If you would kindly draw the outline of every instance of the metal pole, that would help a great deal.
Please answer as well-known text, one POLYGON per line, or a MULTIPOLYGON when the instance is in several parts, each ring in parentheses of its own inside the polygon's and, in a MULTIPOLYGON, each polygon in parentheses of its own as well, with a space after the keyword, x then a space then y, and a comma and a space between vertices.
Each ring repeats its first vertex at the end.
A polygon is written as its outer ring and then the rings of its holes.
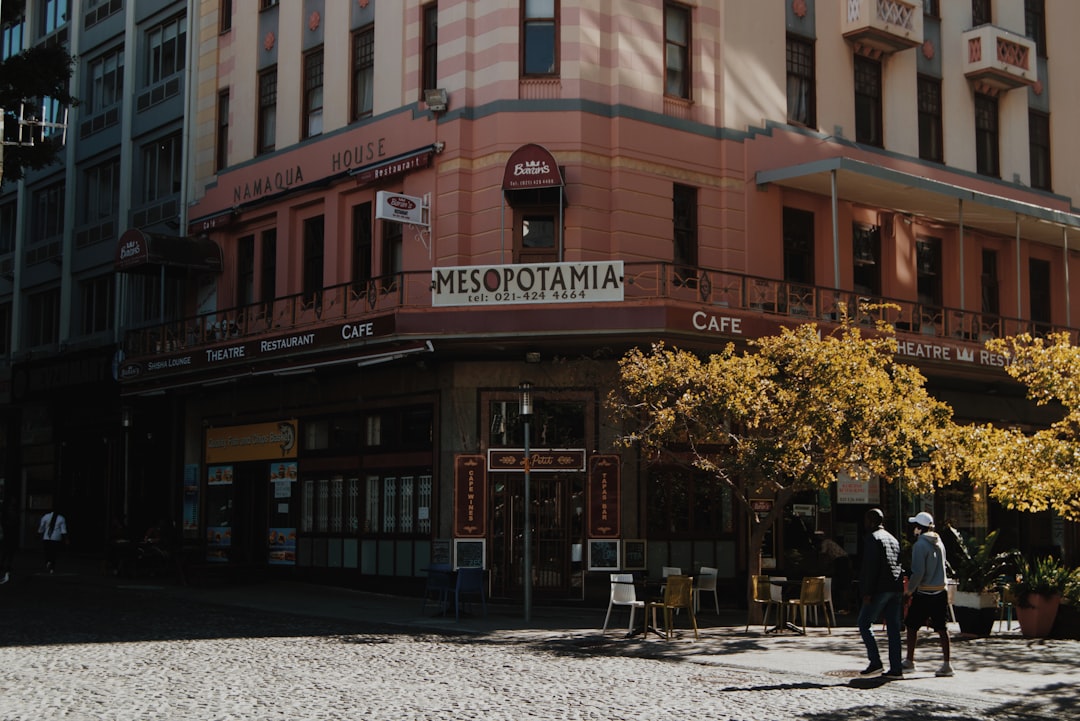
POLYGON ((520 412, 524 422, 524 507, 523 571, 524 621, 531 622, 532 591, 531 494, 530 424, 532 412, 531 384, 527 382, 522 382, 519 387, 521 394, 521 403, 520 412))

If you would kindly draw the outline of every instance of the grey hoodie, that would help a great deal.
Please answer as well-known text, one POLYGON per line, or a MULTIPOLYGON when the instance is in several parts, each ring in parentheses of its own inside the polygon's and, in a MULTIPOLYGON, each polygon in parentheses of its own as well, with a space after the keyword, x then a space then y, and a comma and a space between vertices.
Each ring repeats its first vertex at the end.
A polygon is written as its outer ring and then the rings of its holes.
POLYGON ((946 553, 944 545, 939 535, 932 531, 926 531, 921 534, 912 547, 912 562, 911 573, 908 580, 908 592, 936 593, 946 589, 946 553))

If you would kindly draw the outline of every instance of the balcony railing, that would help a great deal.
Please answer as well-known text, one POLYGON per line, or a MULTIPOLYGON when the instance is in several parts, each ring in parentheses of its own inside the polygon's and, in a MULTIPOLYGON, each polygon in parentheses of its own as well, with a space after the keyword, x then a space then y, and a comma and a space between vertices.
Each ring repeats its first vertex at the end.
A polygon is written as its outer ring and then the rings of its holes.
POLYGON ((923 44, 923 8, 921 2, 912 0, 846 0, 842 5, 841 27, 843 36, 849 41, 880 54, 888 54, 923 44))
POLYGON ((963 68, 965 77, 979 85, 983 91, 999 92, 1036 84, 1037 78, 1036 48, 1034 40, 988 24, 984 24, 964 32, 962 38, 964 43, 963 68))
MULTIPOLYGON (((625 263, 624 272, 626 302, 660 300, 741 310, 802 320, 837 321, 845 311, 866 322, 884 320, 901 333, 976 343, 1026 332, 1041 336, 1056 331, 1068 331, 1074 343, 1078 342, 1077 330, 1027 320, 950 308, 716 270, 661 263, 625 263), (860 311, 865 305, 891 307, 860 311)), ((336 322, 354 322, 400 310, 432 308, 431 271, 417 271, 328 287, 313 295, 291 295, 268 301, 129 330, 125 336, 125 353, 131 359, 206 347, 244 339, 274 336, 336 322)))

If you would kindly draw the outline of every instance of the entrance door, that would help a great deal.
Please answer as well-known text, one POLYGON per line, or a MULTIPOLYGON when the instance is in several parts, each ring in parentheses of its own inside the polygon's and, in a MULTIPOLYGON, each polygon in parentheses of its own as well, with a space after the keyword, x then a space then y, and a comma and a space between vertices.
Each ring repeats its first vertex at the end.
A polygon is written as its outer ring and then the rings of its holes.
MULTIPOLYGON (((531 517, 533 596, 557 598, 580 598, 582 591, 582 575, 581 550, 583 542, 584 512, 583 475, 578 473, 534 473, 530 475, 532 513, 531 517)), ((523 596, 524 563, 524 474, 493 473, 491 477, 492 491, 491 579, 492 595, 511 598, 523 596)))

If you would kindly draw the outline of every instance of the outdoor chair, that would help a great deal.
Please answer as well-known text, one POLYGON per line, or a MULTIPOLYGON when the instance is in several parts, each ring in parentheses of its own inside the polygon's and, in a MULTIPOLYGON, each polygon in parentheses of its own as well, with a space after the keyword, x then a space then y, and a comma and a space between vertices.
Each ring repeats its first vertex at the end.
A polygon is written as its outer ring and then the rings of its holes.
POLYGON ((455 610, 455 619, 459 621, 462 609, 462 596, 479 597, 483 611, 483 615, 486 619, 486 603, 484 571, 482 568, 459 568, 454 592, 455 610))
POLYGON ((445 614, 448 605, 449 595, 453 587, 453 574, 450 564, 432 564, 428 569, 428 574, 423 597, 422 613, 426 611, 429 603, 435 602, 439 604, 442 613, 445 614))
POLYGON ((695 610, 700 611, 701 594, 705 593, 712 593, 714 600, 714 606, 717 614, 719 614, 719 607, 717 589, 718 569, 710 567, 702 567, 697 578, 697 583, 694 590, 695 594, 695 610))
POLYGON ((665 637, 669 640, 673 637, 673 622, 675 613, 683 608, 687 610, 694 632, 695 639, 699 638, 698 628, 694 611, 693 594, 693 576, 672 575, 667 577, 667 581, 662 601, 652 601, 646 604, 646 613, 651 613, 653 617, 653 626, 656 626, 656 613, 658 609, 663 612, 665 637))
POLYGON ((803 578, 799 597, 785 600, 786 606, 801 612, 802 628, 804 635, 806 631, 806 615, 807 609, 820 607, 825 617, 828 632, 831 636, 831 625, 828 613, 825 609, 824 593, 825 583, 825 577, 821 576, 803 578))
MULTIPOLYGON (((769 576, 764 575, 754 575, 752 579, 752 600, 751 610, 754 604, 764 605, 763 620, 763 630, 768 629, 768 623, 769 611, 775 607, 779 615, 781 608, 781 602, 774 596, 773 588, 780 590, 779 587, 775 587, 771 584, 769 576)), ((745 632, 749 629, 751 612, 748 610, 747 622, 745 632)))
POLYGON ((633 574, 610 574, 611 588, 609 603, 603 626, 602 633, 606 633, 613 607, 617 605, 630 607, 630 614, 628 631, 633 631, 636 610, 640 608, 644 611, 645 602, 637 599, 633 574))

